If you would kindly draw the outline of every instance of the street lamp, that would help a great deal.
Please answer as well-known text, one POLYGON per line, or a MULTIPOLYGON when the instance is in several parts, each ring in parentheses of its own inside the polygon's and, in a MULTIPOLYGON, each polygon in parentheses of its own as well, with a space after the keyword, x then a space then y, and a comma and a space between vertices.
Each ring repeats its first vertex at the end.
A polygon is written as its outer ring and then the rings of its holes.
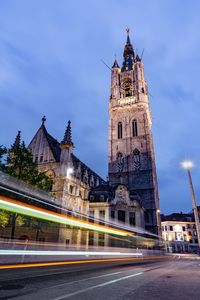
POLYGON ((189 181, 190 188, 192 197, 192 201, 194 214, 196 227, 197 233, 198 241, 199 249, 200 247, 200 226, 198 213, 196 201, 194 190, 192 179, 191 173, 190 169, 194 166, 194 164, 193 162, 189 160, 184 160, 186 161, 181 162, 181 166, 186 170, 187 170, 189 181))

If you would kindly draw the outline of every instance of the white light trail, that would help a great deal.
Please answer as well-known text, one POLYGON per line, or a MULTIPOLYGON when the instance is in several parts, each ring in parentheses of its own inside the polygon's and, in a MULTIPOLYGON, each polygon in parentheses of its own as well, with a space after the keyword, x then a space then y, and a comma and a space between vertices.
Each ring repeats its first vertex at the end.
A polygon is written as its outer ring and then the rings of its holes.
POLYGON ((140 252, 136 253, 128 252, 130 253, 122 252, 106 252, 100 251, 96 252, 92 251, 46 251, 28 250, 0 250, 0 255, 12 255, 27 255, 46 256, 56 255, 75 256, 119 256, 141 256, 144 255, 140 252))

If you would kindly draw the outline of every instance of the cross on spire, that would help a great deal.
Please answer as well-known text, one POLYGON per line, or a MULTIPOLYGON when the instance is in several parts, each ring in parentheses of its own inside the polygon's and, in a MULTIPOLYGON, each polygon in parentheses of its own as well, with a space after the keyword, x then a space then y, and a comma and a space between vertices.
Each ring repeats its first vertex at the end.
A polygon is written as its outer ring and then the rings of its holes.
POLYGON ((44 116, 43 115, 42 121, 42 125, 44 125, 46 121, 46 117, 44 116))

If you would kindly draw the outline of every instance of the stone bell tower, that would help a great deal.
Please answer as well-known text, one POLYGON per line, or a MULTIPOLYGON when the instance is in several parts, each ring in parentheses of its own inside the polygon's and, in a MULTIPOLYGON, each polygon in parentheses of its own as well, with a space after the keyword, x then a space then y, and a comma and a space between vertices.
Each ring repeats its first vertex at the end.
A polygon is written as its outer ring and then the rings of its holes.
POLYGON ((109 106, 109 183, 114 188, 121 184, 127 187, 130 196, 130 200, 134 200, 134 198, 139 198, 144 208, 145 222, 145 228, 153 233, 160 234, 160 216, 158 192, 154 151, 152 134, 151 130, 152 122, 151 114, 149 104, 147 83, 144 78, 144 65, 139 55, 135 53, 129 37, 129 29, 127 29, 127 40, 124 48, 122 68, 115 58, 111 73, 111 92, 109 106))

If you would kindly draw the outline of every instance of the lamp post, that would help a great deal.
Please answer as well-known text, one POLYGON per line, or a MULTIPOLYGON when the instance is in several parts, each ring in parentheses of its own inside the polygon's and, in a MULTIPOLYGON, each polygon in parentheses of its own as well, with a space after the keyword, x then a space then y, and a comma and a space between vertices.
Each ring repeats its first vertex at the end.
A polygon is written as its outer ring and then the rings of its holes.
POLYGON ((200 225, 198 213, 196 201, 194 190, 192 179, 191 173, 190 169, 194 166, 193 162, 188 160, 186 160, 181 163, 181 164, 184 169, 187 170, 189 181, 190 188, 192 197, 192 202, 194 214, 196 227, 199 249, 200 247, 200 225))

